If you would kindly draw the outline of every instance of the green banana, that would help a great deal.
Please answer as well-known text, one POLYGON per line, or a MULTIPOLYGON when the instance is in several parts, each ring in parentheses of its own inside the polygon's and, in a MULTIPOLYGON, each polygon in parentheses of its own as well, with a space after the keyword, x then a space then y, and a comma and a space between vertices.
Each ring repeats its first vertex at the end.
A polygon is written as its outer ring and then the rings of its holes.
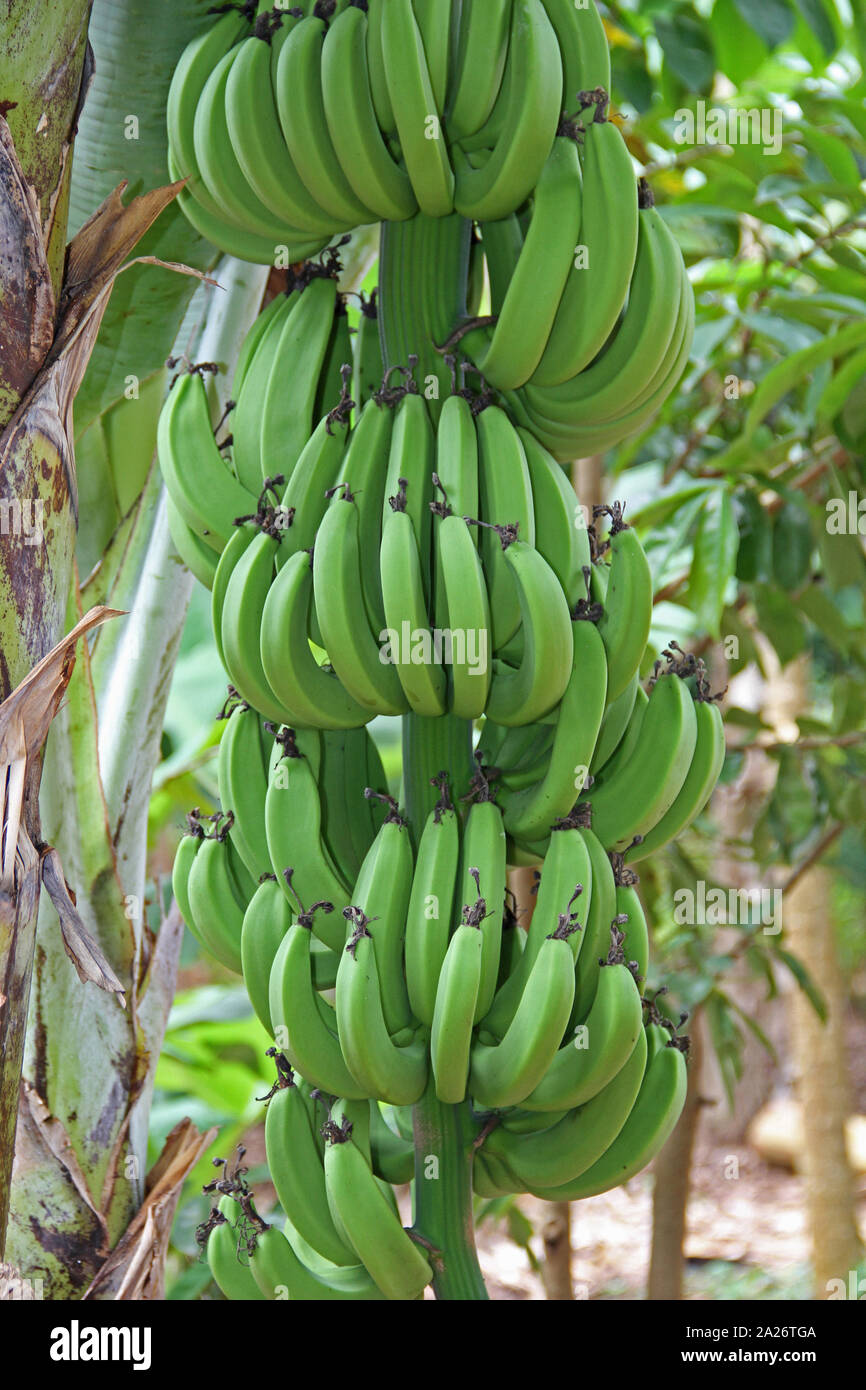
MULTIPOLYGON (((427 216, 442 217, 452 213, 455 181, 440 120, 441 107, 434 92, 433 74, 411 0, 388 0, 387 22, 382 25, 381 36, 385 75, 403 157, 420 211, 427 216)), ((446 57, 449 39, 448 24, 428 26, 428 45, 444 41, 446 57)))
MULTIPOLYGON (((276 297, 277 309, 267 315, 267 323, 256 335, 248 366, 233 387, 235 404, 230 419, 233 443, 233 462, 241 482, 258 496, 263 478, 268 471, 262 452, 262 422, 265 412, 265 403, 271 370, 277 360, 278 350, 283 333, 299 302, 299 291, 293 287, 291 291, 276 297)), ((281 470, 275 467, 274 474, 281 470)))
POLYGON ((479 921, 473 920, 473 910, 467 906, 464 910, 463 921, 456 929, 448 944, 437 984, 430 1042, 430 1054, 437 1098, 445 1104, 460 1104, 465 1098, 469 1070, 473 1023, 481 981, 483 941, 479 921))
POLYGON ((696 745, 697 725, 693 699, 685 683, 677 675, 663 675, 654 686, 647 705, 638 746, 626 764, 600 786, 584 793, 580 800, 592 804, 592 828, 604 845, 610 849, 623 850, 639 835, 644 836, 670 808, 684 784, 696 745))
POLYGON ((325 212, 338 223, 351 227, 375 221, 375 215, 355 194, 340 166, 327 126, 322 81, 322 53, 326 28, 325 21, 312 14, 295 27, 280 51, 274 82, 274 91, 280 124, 293 163, 305 185, 325 212))
POLYGON ((299 551, 313 549, 317 532, 328 505, 328 492, 339 478, 348 437, 347 406, 352 404, 344 400, 320 419, 299 456, 284 489, 281 504, 291 519, 291 525, 285 530, 277 561, 278 566, 286 563, 289 557, 299 551))
POLYGON ((326 240, 352 226, 355 219, 338 221, 315 200, 293 161, 281 127, 272 83, 270 44, 255 35, 241 42, 229 70, 224 90, 225 118, 232 149, 247 182, 258 200, 281 223, 294 232, 323 236, 326 240))
POLYGON ((183 921, 194 931, 192 910, 189 902, 188 887, 189 876, 198 850, 205 837, 205 831, 194 814, 187 817, 187 826, 178 844, 173 863, 172 874, 172 891, 183 921))
POLYGON ((523 444, 507 414, 498 407, 487 407, 476 418, 479 453, 479 475, 481 518, 484 522, 480 540, 480 550, 490 596, 494 652, 499 651, 517 632, 521 619, 520 598, 511 566, 507 563, 502 534, 495 527, 515 528, 516 539, 535 546, 535 521, 530 476, 523 444))
POLYGON ((413 216, 418 210, 417 200, 407 173, 392 157, 378 123, 371 90, 367 15, 362 9, 351 6, 341 13, 329 27, 322 50, 322 88, 327 125, 340 166, 353 192, 379 219, 400 220, 413 216))
POLYGON ((287 1299, 291 1301, 381 1301, 383 1296, 361 1264, 344 1270, 336 1267, 328 1274, 309 1268, 295 1251, 285 1233, 272 1226, 257 1234, 256 1247, 250 1259, 250 1268, 260 1293, 267 1299, 287 1299))
POLYGON ((245 905, 242 901, 229 858, 229 845, 224 833, 222 838, 217 835, 203 840, 192 863, 187 882, 187 898, 191 916, 186 923, 209 952, 225 967, 237 974, 242 974, 240 944, 245 905))
POLYGON ((365 1099, 367 1094, 356 1081, 346 1065, 336 1031, 337 1023, 334 1009, 323 1001, 315 989, 311 961, 311 929, 299 919, 283 939, 273 963, 270 980, 269 1005, 277 1045, 286 1056, 293 1067, 315 1086, 331 1095, 338 1093, 352 1099, 365 1099))
POLYGON ((412 1300, 419 1298, 434 1274, 424 1254, 403 1228, 378 1186, 370 1165, 351 1137, 351 1125, 348 1132, 332 1124, 325 1152, 325 1172, 329 1193, 350 1238, 363 1264, 384 1295, 391 1300, 412 1300))
POLYGON ((398 1186, 411 1182, 414 1176, 415 1156, 413 1144, 390 1127, 378 1102, 370 1100, 370 1156, 373 1172, 380 1179, 389 1184, 398 1186))
POLYGON ((611 87, 610 53, 603 23, 593 0, 584 0, 578 5, 572 0, 543 0, 545 9, 556 34, 560 49, 563 69, 563 102, 566 112, 573 113, 581 92, 598 88, 609 91, 611 87))
POLYGON ((623 1184, 642 1170, 659 1152, 673 1131, 684 1105, 687 1087, 686 1063, 683 1054, 675 1046, 663 1046, 649 1063, 640 1092, 624 1126, 605 1152, 590 1166, 565 1186, 535 1192, 544 1200, 579 1200, 623 1184))
POLYGON ((487 222, 503 217, 517 209, 537 184, 554 139, 561 111, 562 69, 557 38, 540 0, 513 0, 508 67, 513 67, 496 145, 488 155, 478 157, 474 167, 471 157, 455 146, 453 153, 455 184, 454 206, 461 216, 487 222))
POLYGON ((617 418, 640 403, 666 361, 678 323, 681 294, 687 274, 678 244, 657 210, 649 202, 651 195, 641 184, 637 250, 627 304, 622 316, 596 361, 557 386, 526 385, 525 403, 548 418, 562 423, 591 425, 617 418))
POLYGON ((314 1136, 312 1118, 305 1098, 289 1073, 286 1084, 276 1091, 268 1103, 265 1124, 265 1139, 269 1170, 281 1207, 295 1229, 321 1256, 337 1266, 357 1266, 357 1255, 340 1237, 332 1220, 327 1199, 323 1162, 314 1136))
POLYGON ((642 1028, 642 1006, 638 986, 625 963, 613 963, 600 969, 596 998, 584 1024, 578 1025, 557 1052, 545 1074, 532 1092, 520 1101, 524 1110, 546 1112, 575 1108, 594 1098, 612 1081, 631 1056, 642 1028))
POLYGON ((571 1011, 574 994, 574 954, 567 937, 578 929, 567 911, 561 914, 557 928, 543 943, 529 971, 523 991, 512 1020, 501 1041, 493 1046, 476 1041, 472 1046, 469 1085, 475 1106, 487 1109, 516 1105, 538 1085, 557 1053, 571 1011))
POLYGON ((697 815, 703 810, 717 783, 725 759, 725 739, 723 721, 717 704, 705 698, 698 698, 695 703, 697 731, 694 753, 685 779, 679 792, 668 810, 644 835, 639 845, 629 848, 625 856, 628 863, 643 859, 675 838, 690 825, 697 815))
POLYGON ((583 511, 564 470, 527 429, 519 428, 517 432, 524 447, 533 499, 536 545, 557 576, 570 604, 575 606, 585 595, 585 569, 591 562, 588 530, 583 511))
POLYGON ((441 795, 434 809, 429 813, 419 840, 405 927, 405 963, 407 991, 412 1013, 425 1025, 432 1026, 440 974, 447 950, 455 905, 456 880, 460 851, 458 818, 448 794, 446 775, 442 774, 439 783, 441 795))
POLYGON ((486 1137, 485 1146, 493 1156, 501 1158, 520 1180, 526 1190, 534 1192, 571 1183, 594 1164, 610 1147, 626 1123, 640 1091, 646 1063, 646 1041, 642 1030, 629 1059, 605 1088, 585 1104, 567 1112, 554 1126, 538 1133, 516 1134, 501 1127, 495 1129, 486 1137))
POLYGON ((206 1251, 208 1265, 214 1280, 226 1298, 233 1301, 261 1301, 263 1296, 251 1272, 251 1265, 241 1260, 241 1247, 244 1238, 239 1234, 241 1218, 239 1206, 231 1196, 222 1196, 218 1209, 224 1220, 212 1228, 208 1236, 206 1251))
MULTIPOLYGON (((558 929, 564 908, 570 914, 574 903, 573 924, 579 928, 578 916, 583 916, 592 899, 593 891, 592 861, 583 832, 571 825, 552 831, 542 871, 532 921, 519 962, 498 991, 483 1021, 484 1032, 499 1040, 503 1039, 511 1025, 521 1002, 531 970, 544 943, 558 929)), ((577 930, 567 935, 572 955, 572 968, 582 952, 585 930, 577 930)))
POLYGON ((631 680, 621 693, 613 700, 608 700, 603 715, 596 742, 590 763, 590 772, 594 777, 604 768, 608 760, 616 750, 628 727, 634 708, 639 688, 639 671, 635 671, 631 680))
POLYGON ((370 710, 351 696, 335 674, 318 664, 307 639, 314 592, 313 568, 309 554, 304 549, 292 555, 282 567, 269 591, 262 610, 260 633, 260 657, 263 671, 274 698, 297 728, 352 729, 366 724, 372 716, 370 710))
POLYGON ((463 0, 461 12, 457 63, 446 109, 446 123, 450 141, 457 143, 481 129, 491 114, 500 90, 508 53, 512 0, 463 0))
POLYGON ((414 864, 409 830, 396 805, 386 794, 374 794, 369 788, 366 793, 370 799, 382 801, 388 808, 383 821, 362 863, 352 891, 352 906, 364 917, 376 922, 375 935, 376 960, 381 984, 384 1015, 389 1033, 396 1034, 413 1023, 403 972, 403 943, 407 912, 411 895, 414 864))
POLYGON ((445 659, 449 666, 450 680, 449 698, 451 713, 461 719, 475 719, 483 713, 487 702, 491 679, 491 609, 483 570, 470 528, 460 515, 446 515, 435 522, 434 540, 442 597, 437 608, 439 624, 449 636, 445 659))
POLYGON ((269 1034, 274 1034, 269 1002, 270 974, 279 946, 292 924, 291 909, 274 875, 269 875, 259 886, 251 899, 244 915, 240 943, 240 951, 244 982, 256 1015, 269 1034))
POLYGON ((157 441, 160 465, 169 494, 185 524, 219 554, 234 532, 234 519, 255 509, 256 497, 233 476, 215 443, 206 391, 201 373, 194 370, 180 375, 175 381, 160 414, 157 441))
POLYGON ((384 608, 380 575, 380 551, 395 413, 384 392, 379 392, 364 405, 350 436, 338 482, 345 500, 352 497, 358 513, 359 551, 363 597, 371 630, 377 635, 384 624, 384 608))
POLYGON ((316 249, 321 249, 331 237, 331 231, 324 222, 316 226, 297 227, 265 205, 250 184, 236 154, 229 131, 226 110, 226 90, 230 73, 242 51, 241 43, 227 53, 215 66, 205 84, 196 108, 193 133, 196 162, 201 173, 201 179, 212 199, 228 218, 247 230, 273 242, 273 251, 282 246, 288 247, 290 261, 304 258, 296 253, 295 246, 313 243, 316 249))
POLYGON ((529 227, 493 328, 478 327, 461 338, 461 346, 489 384, 502 391, 517 389, 529 380, 543 356, 574 258, 581 218, 581 173, 576 142, 567 135, 555 138, 532 199, 532 212, 529 227))
POLYGON ((348 693, 372 714, 402 714, 408 706, 396 670, 381 661, 379 648, 366 611, 361 577, 363 568, 360 546, 360 520, 357 505, 347 487, 331 501, 318 532, 313 557, 314 595, 322 635, 332 664, 348 693))
POLYGON ((316 276, 301 290, 276 344, 273 360, 266 382, 259 429, 260 467, 263 478, 280 474, 289 479, 312 433, 321 375, 337 315, 342 312, 334 278, 327 274, 316 276))
POLYGON ((166 493, 165 500, 167 521, 172 541, 182 561, 198 581, 208 590, 212 590, 216 575, 218 557, 216 552, 189 527, 177 511, 170 494, 166 493))
POLYGON ((418 392, 409 390, 398 404, 395 411, 382 512, 383 531, 388 516, 397 500, 411 519, 419 554, 424 594, 428 604, 431 598, 431 551, 432 517, 431 508, 435 439, 426 402, 418 392))
POLYGON ((573 652, 572 622, 567 600, 558 578, 539 551, 526 542, 514 541, 504 551, 504 559, 514 578, 518 594, 525 651, 516 670, 503 662, 495 663, 487 704, 487 715, 496 722, 508 726, 528 724, 540 719, 560 702, 571 677, 573 652))
POLYGON ((549 831, 555 820, 567 815, 585 784, 588 769, 602 719, 607 687, 607 667, 603 643, 596 626, 590 620, 576 620, 573 624, 573 662, 571 674, 559 707, 551 748, 546 757, 546 769, 539 781, 514 794, 504 793, 502 799, 506 832, 516 841, 530 844, 549 831))
POLYGON ((255 712, 241 702, 236 705, 229 716, 220 740, 217 767, 220 802, 224 813, 232 812, 234 818, 229 830, 231 840, 249 872, 256 880, 272 870, 266 844, 264 806, 267 789, 267 758, 263 743, 261 722, 255 712))
POLYGON ((621 510, 615 508, 610 534, 611 565, 610 574, 598 628, 606 649, 608 662, 608 702, 615 700, 629 684, 639 667, 647 644, 652 616, 653 596, 652 577, 637 533, 622 521, 621 510))
MULTIPOLYGON (((265 803, 265 830, 271 865, 290 904, 307 908, 315 901, 327 901, 339 906, 348 900, 349 886, 340 876, 323 839, 323 816, 317 769, 311 765, 310 742, 315 739, 317 754, 319 735, 288 730, 281 745, 282 755, 271 767, 265 803)), ((339 951, 345 939, 345 929, 340 918, 319 915, 314 931, 329 949, 339 951)))
POLYGON ((569 1027, 570 1033, 574 1026, 585 1022, 594 1001, 598 985, 601 959, 607 958, 611 944, 611 925, 616 914, 616 884, 610 860, 602 844, 592 829, 583 826, 579 829, 590 860, 592 876, 592 892, 586 916, 580 954, 577 959, 575 970, 575 999, 569 1027))
POLYGON ((499 970, 506 877, 506 844, 500 808, 490 799, 489 790, 480 782, 474 790, 474 798, 467 815, 462 841, 458 885, 458 904, 472 904, 483 898, 487 912, 481 923, 482 951, 481 975, 473 1021, 477 1022, 487 1014, 495 993, 499 970))
POLYGON ((371 921, 360 909, 346 909, 353 930, 341 957, 336 984, 336 1011, 341 1049, 350 1072, 365 1095, 397 1105, 412 1105, 423 1095, 427 1074, 427 1052, 423 1040, 413 1040, 401 1047, 395 1044, 389 1033, 383 1008, 382 986, 387 977, 380 969, 373 937, 369 929, 371 921))
POLYGON ((290 715, 276 699, 266 679, 261 660, 259 638, 262 611, 274 576, 276 552, 280 541, 262 529, 243 551, 230 573, 222 601, 220 623, 222 660, 231 682, 242 698, 262 715, 279 723, 288 723, 290 715))
POLYGON ((598 102, 593 119, 586 125, 583 149, 583 195, 579 245, 586 253, 573 261, 544 351, 531 379, 537 385, 555 385, 573 377, 591 362, 607 341, 625 302, 637 252, 638 220, 637 184, 631 158, 618 127, 603 116, 604 103, 598 102))
POLYGON ((396 670, 404 694, 413 713, 433 718, 446 712, 447 680, 430 631, 421 558, 412 519, 402 505, 405 493, 402 489, 392 501, 392 507, 384 521, 380 557, 381 584, 385 612, 384 645, 380 657, 389 656, 396 670))

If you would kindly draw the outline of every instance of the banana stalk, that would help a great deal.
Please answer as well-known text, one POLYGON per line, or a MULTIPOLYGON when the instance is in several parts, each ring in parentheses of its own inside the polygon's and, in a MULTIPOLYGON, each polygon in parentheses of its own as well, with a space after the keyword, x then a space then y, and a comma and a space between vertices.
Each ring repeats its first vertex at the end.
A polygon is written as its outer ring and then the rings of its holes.
MULTIPOLYGON (((423 394, 425 379, 431 376, 444 388, 447 381, 446 367, 434 344, 444 342, 449 327, 464 310, 471 224, 456 216, 433 219, 420 214, 406 223, 383 223, 380 250, 380 322, 385 363, 405 365, 410 353, 418 353, 417 381, 423 394)), ((472 1159, 477 1128, 468 1103, 444 1104, 437 1099, 432 1073, 426 1091, 413 1109, 415 1148, 415 1212, 413 1229, 434 1268, 433 1289, 437 1300, 485 1300, 487 1296, 475 1249, 472 1210, 472 1159)), ((473 775, 472 722, 448 715, 428 718, 409 713, 403 716, 403 799, 416 845, 438 794, 430 780, 447 768, 456 806, 466 791, 473 775)), ((430 411, 438 417, 435 396, 430 411)))

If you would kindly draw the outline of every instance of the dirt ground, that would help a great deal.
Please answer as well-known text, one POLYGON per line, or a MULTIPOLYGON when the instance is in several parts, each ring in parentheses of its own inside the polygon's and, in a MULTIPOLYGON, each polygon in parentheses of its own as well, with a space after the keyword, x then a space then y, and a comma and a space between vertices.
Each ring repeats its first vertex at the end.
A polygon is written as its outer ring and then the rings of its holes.
MULTIPOLYGON (((694 1167, 686 1244, 685 1297, 700 1299, 791 1299, 809 1297, 809 1252, 801 1178, 766 1165, 748 1148, 713 1149, 699 1144, 694 1167)), ((652 1178, 645 1173, 621 1189, 572 1205, 573 1284, 575 1299, 643 1299, 650 1256, 652 1178)), ((525 1251, 511 1241, 503 1228, 487 1223, 479 1231, 480 1256, 492 1299, 544 1299, 544 1289, 525 1251)), ((519 1204, 539 1233, 544 1220, 545 1204, 523 1196, 519 1204)), ((860 1180, 860 1226, 866 1240, 866 1179, 860 1180)), ((531 1242, 536 1255, 541 1256, 541 1240, 537 1234, 531 1242)))

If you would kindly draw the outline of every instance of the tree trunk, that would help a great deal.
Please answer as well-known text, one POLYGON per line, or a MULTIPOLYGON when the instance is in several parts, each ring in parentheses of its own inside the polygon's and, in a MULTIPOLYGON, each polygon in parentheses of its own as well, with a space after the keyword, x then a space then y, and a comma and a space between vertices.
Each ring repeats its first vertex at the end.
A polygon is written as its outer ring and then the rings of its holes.
POLYGON ((782 906, 788 947, 805 965, 827 1005, 827 1021, 823 1024, 802 990, 794 989, 789 996, 791 1029, 798 1072, 798 1092, 804 1119, 803 1167, 811 1242, 815 1298, 824 1299, 834 1287, 831 1281, 842 1280, 847 1291, 850 1274, 864 1256, 857 1229, 854 1181, 845 1146, 845 1123, 851 1109, 844 1026, 847 995, 838 960, 833 922, 829 909, 831 901, 831 874, 815 866, 791 890, 782 906))
POLYGON ((679 1301, 683 1298, 683 1256, 691 1182, 691 1166, 699 1119, 703 1103, 701 1094, 702 1022, 700 1015, 695 1013, 690 1023, 691 1047, 689 1061, 688 1088, 684 1109, 670 1138, 654 1162, 654 1176, 651 1255, 647 1294, 648 1300, 679 1301))

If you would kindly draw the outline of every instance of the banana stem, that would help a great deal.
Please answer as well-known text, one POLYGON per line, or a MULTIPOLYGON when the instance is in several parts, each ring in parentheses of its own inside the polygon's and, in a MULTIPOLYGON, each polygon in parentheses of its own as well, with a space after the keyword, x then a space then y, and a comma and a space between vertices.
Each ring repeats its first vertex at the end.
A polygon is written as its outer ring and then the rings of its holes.
MULTIPOLYGON (((417 354, 416 382, 427 400, 434 423, 438 415, 437 401, 450 391, 450 373, 435 344, 444 342, 464 313, 472 224, 456 215, 435 220, 421 215, 402 223, 382 223, 379 269, 379 318, 383 360, 386 366, 407 366, 410 354, 417 354)), ((484 1300, 488 1299, 475 1248, 472 1202, 472 1146, 477 1128, 468 1104, 448 1105, 437 1101, 432 1075, 424 1096, 414 1108, 415 1161, 415 1233, 429 1250, 435 1271, 433 1287, 437 1300, 484 1300)), ((403 802, 416 840, 439 794, 429 780, 446 769, 455 806, 468 788, 473 771, 471 722, 449 716, 425 718, 409 714, 403 718, 403 802)))
POLYGON ((435 345, 444 343, 466 314, 466 292, 471 241, 471 222, 455 214, 437 219, 420 214, 403 222, 382 222, 379 267, 379 325, 384 366, 407 366, 410 354, 417 354, 416 380, 420 391, 427 398, 434 423, 438 417, 438 401, 450 391, 450 371, 435 345))
POLYGON ((432 1074, 425 1095, 414 1108, 415 1166, 415 1208, 414 1231, 429 1245, 431 1262, 434 1268, 433 1290, 437 1301, 484 1301, 488 1298, 475 1247, 472 1201, 472 1147, 477 1128, 468 1104, 450 1105, 437 1101, 432 1074))
POLYGON ((431 780, 444 770, 448 773, 448 786, 453 803, 458 810, 460 799, 468 790, 475 766, 472 754, 472 722, 445 715, 434 719, 410 714, 402 719, 403 779, 402 801, 416 844, 428 815, 438 799, 439 791, 431 785, 431 780))

